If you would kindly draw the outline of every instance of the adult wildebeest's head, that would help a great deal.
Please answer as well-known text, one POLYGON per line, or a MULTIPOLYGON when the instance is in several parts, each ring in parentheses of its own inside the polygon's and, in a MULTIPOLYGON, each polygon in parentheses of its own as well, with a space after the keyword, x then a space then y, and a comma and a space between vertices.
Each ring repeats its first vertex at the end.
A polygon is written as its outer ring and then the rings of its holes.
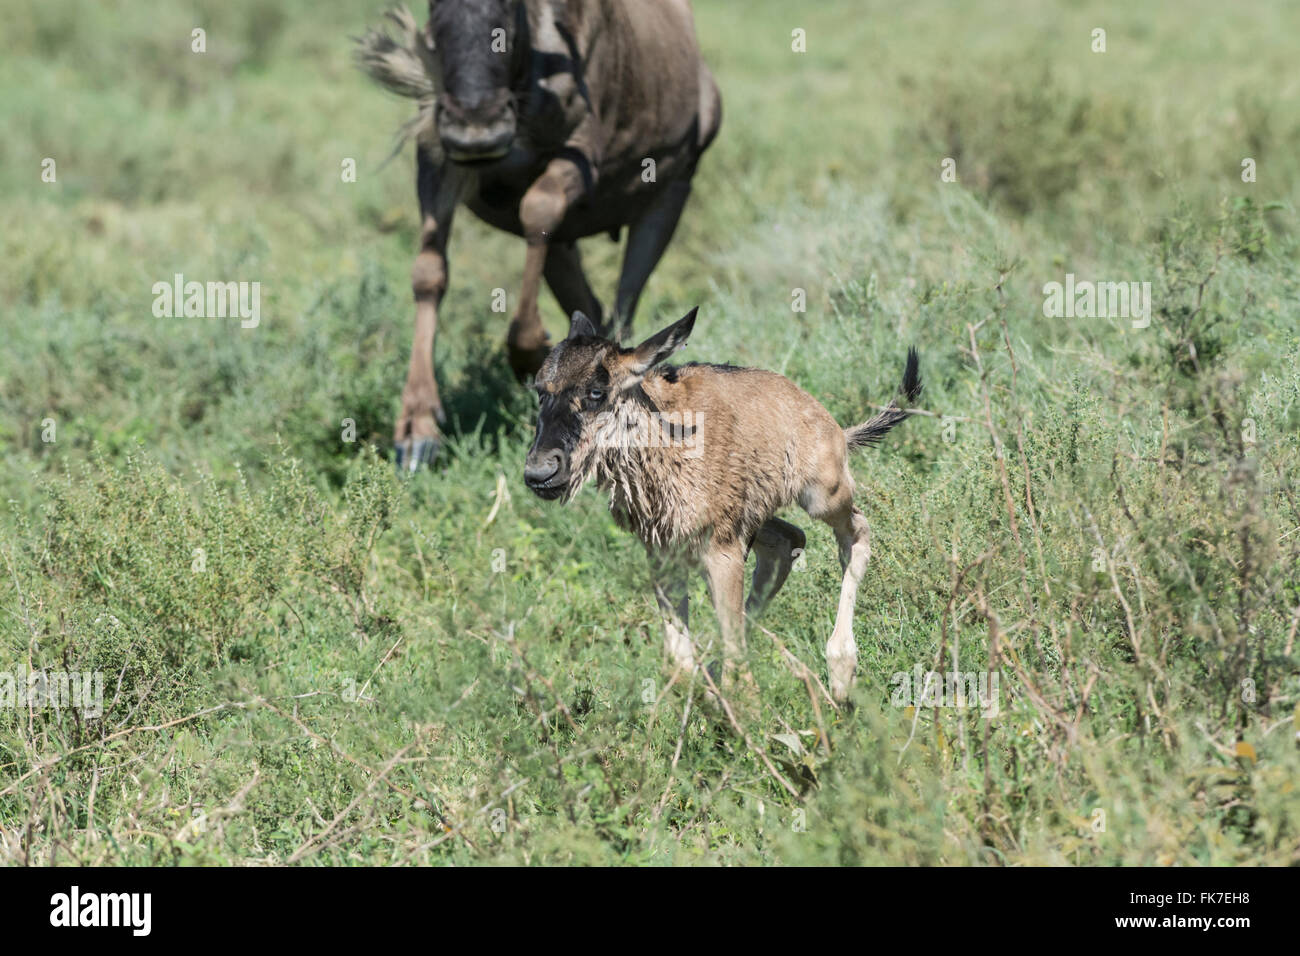
POLYGON ((510 86, 517 43, 526 44, 526 16, 523 0, 431 0, 428 33, 441 64, 442 75, 435 107, 435 124, 446 153, 453 161, 467 163, 488 161, 506 155, 514 141, 516 130, 516 105, 510 86))
POLYGON ((637 386, 652 368, 686 343, 699 309, 693 309, 684 317, 633 348, 623 348, 599 335, 591 321, 579 311, 573 315, 568 337, 550 352, 534 382, 540 403, 537 432, 525 462, 524 479, 529 488, 542 499, 571 498, 594 473, 601 450, 617 445, 617 434, 628 418, 631 405, 646 400, 637 386))

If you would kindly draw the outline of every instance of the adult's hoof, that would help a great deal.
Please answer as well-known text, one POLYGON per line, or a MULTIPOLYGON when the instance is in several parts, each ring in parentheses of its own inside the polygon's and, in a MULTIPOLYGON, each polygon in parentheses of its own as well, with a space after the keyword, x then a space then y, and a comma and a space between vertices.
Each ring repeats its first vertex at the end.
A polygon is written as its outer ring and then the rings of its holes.
POLYGON ((540 369, 550 351, 549 339, 540 346, 533 348, 523 348, 512 346, 508 348, 509 363, 517 381, 523 383, 531 376, 535 376, 540 369))
POLYGON ((409 437, 396 443, 394 456, 396 468, 399 474, 410 474, 431 465, 438 453, 440 445, 439 439, 435 437, 409 437))
POLYGON ((506 337, 507 353, 510 366, 517 380, 523 382, 530 376, 534 376, 540 369, 551 349, 550 335, 538 323, 530 327, 517 318, 512 321, 506 337))

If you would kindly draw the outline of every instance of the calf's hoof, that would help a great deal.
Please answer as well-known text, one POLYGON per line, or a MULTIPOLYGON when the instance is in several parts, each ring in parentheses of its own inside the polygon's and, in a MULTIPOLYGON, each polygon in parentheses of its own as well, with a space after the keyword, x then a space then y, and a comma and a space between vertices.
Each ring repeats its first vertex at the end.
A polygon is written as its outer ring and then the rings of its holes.
POLYGON ((856 661, 856 655, 828 655, 830 692, 833 699, 840 704, 847 702, 854 684, 854 673, 856 661))

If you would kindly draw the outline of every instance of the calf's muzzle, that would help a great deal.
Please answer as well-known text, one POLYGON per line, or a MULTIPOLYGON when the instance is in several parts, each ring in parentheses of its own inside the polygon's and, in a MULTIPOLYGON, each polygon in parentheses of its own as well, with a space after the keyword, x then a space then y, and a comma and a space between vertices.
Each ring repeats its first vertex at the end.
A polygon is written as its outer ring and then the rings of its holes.
POLYGON ((530 451, 525 463, 524 475, 525 483, 535 494, 545 499, 551 499, 559 497, 567 483, 567 471, 565 467, 564 457, 560 451, 552 449, 547 451, 530 451))

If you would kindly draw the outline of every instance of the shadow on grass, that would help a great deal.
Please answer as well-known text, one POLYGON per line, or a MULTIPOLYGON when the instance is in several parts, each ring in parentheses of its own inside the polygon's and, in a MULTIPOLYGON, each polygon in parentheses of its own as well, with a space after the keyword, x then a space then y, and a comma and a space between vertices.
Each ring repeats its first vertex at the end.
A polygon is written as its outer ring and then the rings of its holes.
POLYGON ((478 434, 483 447, 495 451, 503 439, 521 435, 530 428, 535 418, 535 401, 524 385, 517 382, 508 364, 504 349, 500 344, 479 341, 472 347, 454 381, 442 394, 447 422, 442 426, 445 437, 453 439, 478 434))

